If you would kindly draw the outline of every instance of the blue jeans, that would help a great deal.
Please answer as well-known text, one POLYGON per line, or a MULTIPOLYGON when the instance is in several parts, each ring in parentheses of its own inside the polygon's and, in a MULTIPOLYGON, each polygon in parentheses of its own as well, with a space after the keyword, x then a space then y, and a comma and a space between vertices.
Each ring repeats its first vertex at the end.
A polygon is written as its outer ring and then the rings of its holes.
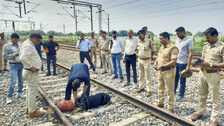
POLYGON ((117 54, 111 54, 112 62, 113 66, 113 70, 115 71, 113 71, 115 76, 117 77, 118 76, 117 72, 117 68, 119 70, 119 74, 120 78, 123 78, 122 69, 120 63, 121 57, 121 53, 117 54))
POLYGON ((180 75, 181 71, 185 69, 186 69, 187 64, 178 64, 177 62, 176 66, 176 70, 175 83, 175 93, 176 95, 176 90, 178 87, 178 83, 180 78, 180 88, 179 95, 180 97, 184 97, 186 84, 186 78, 182 78, 180 75))
POLYGON ((137 79, 136 64, 136 54, 132 55, 125 55, 125 63, 127 78, 127 80, 130 84, 130 64, 132 66, 133 72, 133 77, 134 83, 137 83, 137 79))
POLYGON ((50 64, 52 60, 53 68, 53 74, 56 74, 56 55, 52 55, 51 57, 51 55, 47 55, 47 66, 48 74, 51 74, 50 68, 50 64))
POLYGON ((10 83, 8 91, 8 98, 12 98, 14 90, 14 88, 18 77, 18 93, 22 93, 23 85, 23 78, 22 76, 23 64, 9 64, 10 66, 10 83))

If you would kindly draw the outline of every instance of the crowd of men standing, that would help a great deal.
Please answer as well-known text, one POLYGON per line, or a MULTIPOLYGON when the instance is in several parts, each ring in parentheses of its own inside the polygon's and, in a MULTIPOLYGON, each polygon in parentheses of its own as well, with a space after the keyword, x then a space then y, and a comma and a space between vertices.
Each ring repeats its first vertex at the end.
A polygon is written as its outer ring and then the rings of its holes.
MULTIPOLYGON (((161 45, 160 49, 158 51, 158 56, 153 66, 151 66, 153 56, 156 52, 156 48, 151 37, 147 33, 147 27, 144 27, 137 32, 138 38, 133 37, 133 30, 128 30, 128 37, 125 45, 122 39, 119 38, 116 31, 112 32, 112 38, 108 37, 105 31, 100 30, 100 37, 96 38, 92 30, 89 40, 85 39, 85 34, 81 34, 76 47, 80 49, 80 62, 83 63, 86 58, 95 74, 99 74, 96 72, 97 58, 97 52, 99 53, 100 63, 103 69, 101 74, 106 74, 109 69, 109 75, 113 75, 112 79, 120 79, 121 84, 124 80, 121 64, 122 53, 124 52, 123 61, 125 63, 125 67, 127 80, 125 84, 126 86, 131 85, 130 70, 132 66, 134 83, 133 86, 138 93, 146 90, 146 96, 151 96, 153 91, 151 89, 151 67, 158 71, 158 100, 156 104, 157 107, 164 107, 164 99, 165 88, 167 91, 167 100, 168 106, 167 108, 169 112, 174 112, 174 104, 175 94, 178 86, 180 83, 180 89, 177 101, 181 102, 184 98, 186 83, 186 79, 180 75, 182 71, 190 72, 192 58, 193 42, 189 37, 185 35, 185 30, 182 26, 176 29, 176 33, 178 37, 175 42, 175 45, 171 43, 169 32, 163 32, 159 34, 159 38, 161 45), (137 66, 139 70, 139 84, 137 77, 137 66), (94 64, 92 61, 94 55, 94 64)), ((42 36, 35 33, 31 34, 27 40, 21 45, 18 43, 19 39, 19 35, 14 32, 11 36, 11 40, 8 44, 4 38, 4 33, 0 33, 1 37, 0 46, 0 73, 3 70, 7 70, 5 64, 2 70, 2 60, 8 62, 4 59, 8 59, 10 70, 11 79, 8 90, 7 103, 12 103, 12 97, 16 81, 18 78, 18 98, 26 98, 22 95, 23 79, 28 82, 28 86, 26 99, 27 107, 26 113, 27 111, 29 117, 35 117, 45 114, 37 109, 36 104, 37 87, 39 80, 38 71, 44 69, 41 60, 43 51, 47 54, 47 76, 51 75, 50 66, 51 60, 53 65, 53 75, 57 77, 56 68, 56 51, 60 48, 57 42, 53 42, 53 36, 49 36, 49 41, 45 43, 41 43, 42 36)), ((218 31, 214 28, 210 26, 204 33, 208 42, 205 45, 202 52, 201 63, 195 64, 201 67, 199 74, 199 105, 198 112, 191 117, 193 121, 201 118, 205 111, 207 95, 210 91, 212 95, 213 108, 211 116, 211 125, 218 125, 218 119, 221 109, 220 84, 219 69, 224 67, 224 45, 218 41, 218 31)), ((80 82, 75 82, 80 84, 81 80, 77 80, 80 82)), ((66 97, 71 98, 68 94, 66 97)))
MULTIPOLYGON (((97 47, 91 48, 94 45, 98 46, 98 52, 100 57, 101 65, 103 68, 102 74, 106 74, 108 69, 110 71, 109 75, 114 75, 112 79, 120 78, 120 83, 124 82, 124 79, 120 62, 122 57, 122 53, 124 52, 123 61, 125 63, 125 67, 127 80, 125 86, 130 85, 131 80, 130 77, 130 68, 132 65, 133 75, 133 79, 134 83, 132 87, 137 88, 135 92, 143 92, 146 88, 146 96, 152 96, 151 85, 151 63, 153 56, 156 52, 156 48, 149 34, 146 33, 148 27, 144 27, 137 32, 138 38, 133 37, 133 30, 128 30, 128 37, 125 46, 122 39, 118 38, 116 31, 112 32, 112 39, 107 36, 105 31, 100 31, 100 36, 98 39, 94 37, 94 32, 91 32, 91 37, 88 42, 89 44, 79 44, 86 40, 82 39, 77 42, 78 43, 77 48, 80 48, 80 59, 82 64, 84 58, 81 54, 83 50, 79 47, 85 48, 85 56, 91 65, 91 69, 96 67, 96 55, 95 58, 95 65, 94 67, 88 52, 97 52, 97 47), (138 85, 137 72, 137 66, 139 70, 139 83, 138 85), (90 40, 94 38, 94 41, 90 40)), ((159 38, 161 45, 160 49, 158 51, 158 56, 153 66, 154 69, 158 71, 158 99, 156 105, 158 107, 164 107, 164 102, 165 88, 167 91, 167 101, 168 105, 167 110, 170 112, 174 112, 175 95, 179 84, 180 86, 179 93, 176 100, 180 102, 184 99, 186 84, 186 78, 181 73, 191 73, 193 42, 185 33, 185 30, 182 26, 176 29, 177 38, 175 42, 175 45, 171 43, 169 32, 163 32, 159 34, 159 38)), ((199 73, 199 103, 198 112, 190 117, 194 121, 202 117, 205 111, 207 95, 210 91, 212 95, 213 108, 211 118, 209 125, 215 126, 218 125, 218 118, 221 110, 220 87, 219 69, 224 67, 224 45, 218 41, 218 32, 215 28, 211 27, 204 31, 207 41, 202 52, 201 62, 197 64, 201 69, 199 73)), ((96 73, 95 68, 93 72, 96 73)), ((83 38, 84 34, 80 37, 83 38)))

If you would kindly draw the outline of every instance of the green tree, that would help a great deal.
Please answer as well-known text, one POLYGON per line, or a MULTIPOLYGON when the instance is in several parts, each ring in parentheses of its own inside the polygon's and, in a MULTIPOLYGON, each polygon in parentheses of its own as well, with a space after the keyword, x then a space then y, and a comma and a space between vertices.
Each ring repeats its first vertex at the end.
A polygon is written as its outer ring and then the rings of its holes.
POLYGON ((219 40, 222 42, 224 42, 224 36, 221 36, 219 40))
POLYGON ((185 31, 185 35, 190 36, 192 36, 192 33, 189 31, 185 31))
POLYGON ((118 36, 127 36, 127 31, 125 30, 122 30, 118 31, 118 36))
POLYGON ((56 32, 52 30, 51 30, 47 32, 48 37, 50 35, 55 36, 56 34, 56 32))
POLYGON ((70 33, 66 34, 66 36, 74 36, 74 34, 73 33, 70 33))
POLYGON ((29 32, 24 30, 20 31, 18 31, 14 32, 21 36, 28 36, 29 34, 29 32))
POLYGON ((64 33, 60 32, 56 32, 55 35, 56 36, 64 36, 64 33))
POLYGON ((154 36, 154 33, 150 31, 147 31, 147 33, 148 33, 152 36, 154 36))
POLYGON ((171 33, 167 33, 171 36, 173 36, 175 35, 171 33))
POLYGON ((80 36, 82 32, 81 31, 77 31, 75 34, 75 36, 80 36))
POLYGON ((201 38, 201 40, 197 42, 194 42, 194 50, 198 51, 202 51, 204 46, 204 45, 207 41, 205 37, 201 38))
POLYGON ((46 35, 46 33, 44 31, 40 30, 36 30, 35 32, 41 35, 46 35))
POLYGON ((194 35, 198 37, 203 37, 204 36, 203 32, 199 31, 194 35))

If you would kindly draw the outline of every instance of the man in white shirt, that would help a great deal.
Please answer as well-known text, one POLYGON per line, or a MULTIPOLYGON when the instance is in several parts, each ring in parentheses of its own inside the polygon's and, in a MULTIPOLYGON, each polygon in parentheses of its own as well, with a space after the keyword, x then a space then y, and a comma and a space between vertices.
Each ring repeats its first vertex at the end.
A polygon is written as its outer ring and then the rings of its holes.
POLYGON ((132 65, 133 75, 133 80, 135 84, 134 87, 138 86, 137 85, 137 79, 136 64, 136 51, 138 40, 137 38, 133 37, 133 30, 129 30, 128 33, 128 37, 126 41, 125 48, 125 52, 124 56, 125 55, 123 60, 125 63, 126 73, 127 77, 127 81, 126 85, 129 85, 130 83, 130 68, 132 65))
POLYGON ((117 37, 117 32, 115 31, 112 32, 113 39, 113 43, 111 51, 111 55, 113 67, 114 77, 111 79, 115 79, 118 78, 117 70, 118 68, 120 80, 120 83, 122 83, 124 79, 122 72, 122 68, 121 67, 120 62, 122 54, 121 54, 124 49, 124 43, 122 39, 118 38, 117 37))
POLYGON ((27 81, 27 85, 28 87, 27 92, 27 96, 26 103, 27 107, 26 111, 28 114, 28 116, 29 118, 36 117, 44 115, 44 112, 41 111, 37 109, 36 101, 36 97, 38 92, 39 74, 38 72, 41 68, 41 60, 35 48, 35 45, 39 44, 42 38, 42 36, 36 33, 32 33, 28 39, 22 43, 21 49, 20 52, 20 60, 24 66, 23 75, 24 80, 27 81))

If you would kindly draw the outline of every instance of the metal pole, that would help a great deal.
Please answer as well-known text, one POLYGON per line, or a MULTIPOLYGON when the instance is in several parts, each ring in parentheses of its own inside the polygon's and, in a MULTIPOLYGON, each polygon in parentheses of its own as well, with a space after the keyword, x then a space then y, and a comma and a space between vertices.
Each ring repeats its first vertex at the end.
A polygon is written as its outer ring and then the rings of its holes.
POLYGON ((12 23, 13 30, 15 33, 15 24, 13 20, 12 23))
POLYGON ((7 27, 7 21, 5 21, 6 29, 7 27))
POLYGON ((108 37, 109 35, 109 25, 110 27, 109 22, 109 13, 108 16, 108 37))
POLYGON ((77 33, 77 22, 78 24, 77 19, 77 14, 75 8, 75 4, 73 4, 74 15, 75 21, 76 31, 77 33))
POLYGON ((93 31, 93 17, 92 6, 90 6, 91 19, 91 31, 93 31))
POLYGON ((35 31, 35 21, 33 24, 33 28, 35 31))
POLYGON ((21 15, 21 3, 17 3, 19 4, 19 8, 20 18, 22 18, 21 15))
POLYGON ((102 30, 102 6, 100 5, 98 9, 99 9, 99 31, 102 30))
POLYGON ((31 24, 30 19, 32 17, 28 17, 28 20, 30 23, 30 29, 33 30, 32 27, 32 22, 31 24))
POLYGON ((65 36, 65 24, 63 24, 63 28, 64 34, 65 36))
POLYGON ((24 14, 26 14, 26 9, 25 0, 23 0, 24 8, 24 14))
POLYGON ((42 24, 40 22, 40 30, 42 30, 42 24))

